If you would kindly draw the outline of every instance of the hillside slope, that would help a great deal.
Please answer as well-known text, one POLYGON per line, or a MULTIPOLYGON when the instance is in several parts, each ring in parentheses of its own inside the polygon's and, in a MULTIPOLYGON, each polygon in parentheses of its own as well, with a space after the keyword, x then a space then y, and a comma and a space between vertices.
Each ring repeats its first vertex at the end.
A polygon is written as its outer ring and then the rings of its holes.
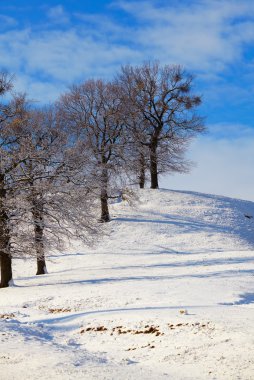
POLYGON ((254 309, 254 219, 245 216, 254 216, 254 203, 240 200, 198 193, 163 190, 145 190, 138 193, 139 198, 131 207, 127 202, 115 203, 111 208, 113 219, 105 228, 105 235, 94 249, 79 246, 74 250, 50 257, 48 264, 49 275, 34 277, 34 262, 17 260, 15 264, 15 288, 1 289, 0 298, 0 373, 5 373, 5 380, 22 379, 137 379, 233 379, 250 380, 254 378, 254 329, 253 325, 254 309))

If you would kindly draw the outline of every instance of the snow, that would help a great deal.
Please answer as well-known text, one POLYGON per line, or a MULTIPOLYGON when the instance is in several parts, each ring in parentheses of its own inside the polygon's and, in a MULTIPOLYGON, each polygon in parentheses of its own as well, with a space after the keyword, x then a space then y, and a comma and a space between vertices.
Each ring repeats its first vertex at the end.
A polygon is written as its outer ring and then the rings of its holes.
POLYGON ((47 267, 49 274, 35 277, 35 262, 19 260, 14 261, 14 286, 0 291, 0 374, 5 380, 74 379, 210 379, 250 380, 254 378, 254 269, 253 264, 254 250, 254 219, 245 217, 254 215, 254 203, 247 201, 199 193, 163 190, 144 190, 139 192, 139 199, 131 206, 125 202, 111 205, 112 221, 105 226, 105 235, 94 249, 79 246, 60 255, 52 254, 48 259, 47 267))

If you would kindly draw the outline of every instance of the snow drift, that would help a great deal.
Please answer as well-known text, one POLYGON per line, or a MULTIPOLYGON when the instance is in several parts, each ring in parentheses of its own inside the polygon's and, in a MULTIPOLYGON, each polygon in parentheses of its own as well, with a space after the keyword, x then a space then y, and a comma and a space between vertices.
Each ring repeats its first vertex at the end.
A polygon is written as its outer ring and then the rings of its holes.
POLYGON ((94 249, 80 246, 75 250, 49 257, 48 274, 40 277, 35 276, 35 262, 16 260, 14 268, 15 287, 1 290, 0 299, 0 370, 6 380, 17 379, 135 379, 254 379, 254 357, 253 353, 254 335, 253 319, 254 315, 254 271, 253 262, 254 250, 254 202, 191 192, 160 190, 146 190, 138 192, 139 200, 132 206, 125 202, 112 205, 113 220, 105 227, 106 235, 94 249))

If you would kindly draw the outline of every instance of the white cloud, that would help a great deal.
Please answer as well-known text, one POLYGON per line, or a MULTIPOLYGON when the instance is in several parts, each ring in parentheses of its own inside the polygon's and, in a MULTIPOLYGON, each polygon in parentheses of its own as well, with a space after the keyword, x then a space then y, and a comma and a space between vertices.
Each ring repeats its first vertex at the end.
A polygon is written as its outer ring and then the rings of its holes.
POLYGON ((0 15, 0 23, 1 27, 12 27, 17 25, 17 21, 13 18, 12 17, 1 14, 0 15))
MULTIPOLYGON (((83 25, 89 33, 91 35, 99 37, 101 35, 105 34, 111 38, 119 40, 119 36, 122 39, 126 37, 123 33, 124 29, 121 23, 117 23, 106 15, 91 14, 85 13, 78 13, 74 12, 74 17, 78 20, 83 22, 83 25)), ((126 33, 126 28, 125 31, 126 33)))
POLYGON ((43 105, 51 103, 55 101, 58 97, 60 93, 64 93, 67 89, 65 84, 61 82, 53 83, 49 81, 41 81, 34 77, 29 77, 25 75, 20 75, 14 77, 15 90, 17 93, 21 93, 25 92, 27 94, 27 98, 32 102, 36 104, 43 105))
POLYGON ((39 100, 48 99, 49 95, 46 84, 47 82, 51 87, 55 84, 56 89, 51 94, 51 100, 54 100, 53 96, 60 93, 63 87, 79 80, 84 80, 90 77, 108 77, 112 76, 122 63, 140 59, 139 52, 135 52, 127 46, 112 44, 108 41, 102 38, 99 40, 84 32, 80 33, 73 28, 65 31, 56 30, 50 31, 43 31, 39 33, 35 33, 30 29, 8 32, 0 36, 0 65, 12 72, 16 73, 17 77, 26 77, 26 83, 36 82, 33 86, 26 87, 22 90, 28 91, 32 97, 37 97, 38 91, 35 93, 30 91, 40 87, 46 91, 41 94, 39 100))
MULTIPOLYGON (((254 4, 252 0, 239 1, 231 0, 195 1, 189 2, 188 7, 181 2, 164 2, 164 6, 158 6, 156 1, 135 1, 116 2, 115 6, 124 10, 129 14, 130 20, 127 24, 122 24, 106 14, 68 14, 61 5, 50 8, 47 13, 50 24, 43 24, 24 29, 17 29, 0 34, 0 66, 15 72, 17 76, 27 77, 27 83, 35 80, 37 88, 46 89, 46 84, 53 83, 59 89, 75 81, 83 80, 89 77, 111 77, 121 64, 129 63, 138 64, 144 60, 156 58, 160 59, 162 63, 182 63, 190 70, 199 71, 199 76, 204 82, 209 83, 209 89, 205 89, 207 95, 212 102, 221 97, 222 91, 235 98, 249 97, 249 87, 244 91, 239 92, 239 88, 228 88, 229 84, 221 82, 218 88, 218 77, 231 63, 243 63, 243 50, 246 44, 251 44, 254 40, 254 4), (64 30, 60 27, 64 22, 64 30), (215 82, 214 88, 210 85, 215 82), (136 23, 132 24, 135 18, 136 23)), ((41 100, 48 98, 48 92, 41 94, 41 100)), ((250 64, 245 68, 250 72, 252 68, 250 64)), ((50 91, 53 99, 57 91, 50 91)))
POLYGON ((69 22, 69 17, 67 13, 65 11, 63 7, 64 6, 59 5, 58 6, 52 7, 47 11, 47 15, 50 20, 51 21, 57 24, 64 24, 69 22))
MULTIPOLYGON (((223 139, 214 139, 207 137, 201 138, 194 142, 189 153, 190 158, 196 162, 196 167, 193 168, 190 174, 176 174, 173 176, 167 176, 161 179, 161 187, 183 190, 189 190, 228 196, 254 201, 254 178, 253 174, 254 160, 254 136, 253 131, 248 136, 240 137, 230 141, 223 139)), ((238 127, 233 125, 233 129, 238 127)))
MULTIPOLYGON (((224 99, 232 106, 247 100, 254 91, 254 82, 253 71, 254 63, 250 61, 246 63, 244 59, 244 48, 254 42, 254 0, 208 0, 190 1, 188 7, 179 1, 164 1, 164 6, 158 6, 158 1, 149 1, 116 1, 115 7, 120 8, 130 15, 130 22, 123 24, 106 15, 68 14, 61 5, 48 9, 48 24, 32 26, 25 29, 13 29, 15 19, 2 19, 11 29, 0 34, 0 66, 16 74, 16 90, 28 92, 30 98, 46 103, 54 100, 72 83, 92 77, 112 77, 122 63, 138 64, 147 59, 160 59, 162 63, 180 63, 186 65, 188 70, 197 71, 202 81, 208 85, 205 89, 205 97, 207 104, 212 104, 215 110, 224 99), (243 68, 241 80, 236 84, 220 77, 232 64, 243 68), (249 84, 246 87, 242 81, 249 84)), ((221 123, 210 127, 212 134, 201 138, 194 143, 190 151, 190 159, 198 163, 189 175, 176 175, 163 179, 162 186, 166 187, 229 195, 254 200, 254 177, 252 173, 254 165, 254 138, 252 130, 248 125, 221 123), (223 139, 230 136, 230 141, 223 139)))
POLYGON ((245 44, 254 42, 254 5, 253 1, 246 0, 241 2, 232 0, 206 1, 193 2, 188 4, 180 2, 171 6, 171 2, 165 3, 168 5, 160 6, 154 2, 138 1, 140 2, 128 2, 124 1, 117 3, 119 7, 128 12, 137 20, 139 26, 135 34, 135 39, 136 43, 141 45, 144 51, 150 51, 150 56, 158 58, 163 62, 175 62, 184 64, 191 69, 202 71, 219 72, 225 69, 226 65, 242 58, 243 48, 245 44))
POLYGON ((243 124, 239 123, 232 124, 227 122, 221 122, 211 125, 208 126, 209 135, 208 135, 210 139, 216 138, 218 142, 219 141, 223 141, 223 139, 227 138, 230 142, 234 141, 239 140, 239 142, 244 135, 244 139, 254 139, 254 129, 248 125, 243 124))

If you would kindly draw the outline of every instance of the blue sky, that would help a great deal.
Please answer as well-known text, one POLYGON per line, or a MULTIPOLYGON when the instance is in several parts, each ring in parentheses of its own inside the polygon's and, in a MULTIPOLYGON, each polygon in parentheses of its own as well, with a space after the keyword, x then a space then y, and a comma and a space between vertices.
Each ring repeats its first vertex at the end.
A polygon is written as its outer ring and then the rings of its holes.
POLYGON ((196 76, 194 89, 203 96, 203 104, 199 112, 205 116, 209 133, 195 141, 190 148, 189 158, 195 160, 197 164, 189 175, 178 175, 166 177, 161 184, 166 187, 205 191, 254 200, 254 178, 252 174, 254 163, 254 0, 177 0, 118 1, 93 0, 39 1, 9 0, 8 2, 0 1, 0 68, 15 74, 15 82, 17 91, 26 91, 30 97, 43 104, 54 100, 73 83, 78 83, 88 78, 95 77, 111 78, 122 63, 138 64, 146 60, 160 60, 161 64, 179 63, 196 76))

